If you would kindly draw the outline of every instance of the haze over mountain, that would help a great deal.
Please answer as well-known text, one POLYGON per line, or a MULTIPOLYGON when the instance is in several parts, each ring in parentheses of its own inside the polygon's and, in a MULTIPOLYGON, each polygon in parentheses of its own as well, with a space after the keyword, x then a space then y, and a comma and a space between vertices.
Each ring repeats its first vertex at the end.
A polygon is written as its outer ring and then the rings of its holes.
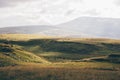
POLYGON ((69 22, 63 24, 57 25, 60 27, 64 28, 65 30, 74 31, 80 33, 82 33, 92 35, 98 37, 114 38, 120 38, 120 19, 114 18, 106 18, 92 17, 81 17, 79 18, 78 18, 69 22))
POLYGON ((70 21, 69 22, 57 25, 44 25, 30 26, 26 26, 12 27, 0 28, 0 32, 1 34, 4 33, 12 33, 33 34, 42 34, 56 36, 73 37, 94 37, 111 38, 115 38, 120 39, 120 32, 119 34, 120 28, 120 19, 112 18, 107 18, 91 17, 81 17, 74 20, 70 21))
POLYGON ((10 33, 14 33, 15 35, 15 33, 28 34, 35 34, 36 32, 36 34, 45 30, 49 30, 57 28, 56 27, 44 25, 31 25, 29 26, 18 26, 10 27, 0 28, 0 32, 1 34, 10 33))

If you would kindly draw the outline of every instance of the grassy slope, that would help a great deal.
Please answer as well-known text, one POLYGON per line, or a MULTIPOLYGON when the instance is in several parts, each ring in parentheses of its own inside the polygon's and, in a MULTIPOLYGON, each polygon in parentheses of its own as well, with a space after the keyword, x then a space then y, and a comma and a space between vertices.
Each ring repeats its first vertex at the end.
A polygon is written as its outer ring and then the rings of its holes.
POLYGON ((35 55, 35 54, 25 51, 18 47, 13 45, 12 46, 9 44, 0 44, 0 66, 14 65, 24 62, 28 62, 43 63, 47 63, 48 61, 40 57, 35 55))
POLYGON ((120 74, 120 64, 109 63, 105 62, 62 62, 58 62, 50 64, 43 59, 41 60, 41 56, 45 57, 48 59, 56 60, 63 59, 63 60, 68 59, 72 60, 77 59, 79 59, 87 56, 88 57, 100 56, 107 55, 113 53, 118 53, 119 55, 119 47, 120 49, 119 41, 117 40, 107 43, 107 41, 106 40, 101 42, 101 40, 96 42, 96 40, 91 43, 88 41, 66 41, 62 39, 57 39, 51 40, 50 37, 48 41, 48 39, 33 40, 27 41, 28 40, 23 41, 23 39, 16 40, 14 41, 15 35, 13 39, 11 35, 8 35, 6 36, 10 38, 8 42, 6 37, 0 37, 0 50, 3 45, 5 49, 7 46, 7 50, 4 50, 4 49, 0 51, 0 63, 4 64, 5 65, 12 65, 17 63, 21 64, 16 66, 0 67, 0 79, 3 80, 119 80, 120 74), (46 63, 46 64, 37 64, 36 61, 38 61, 46 63), (9 56, 4 53, 6 53, 5 51, 9 52, 9 56), (40 57, 39 57, 35 55, 39 55, 40 57), (6 43, 10 43, 8 44, 6 45, 6 43), (79 51, 79 49, 81 50, 83 51, 79 51), (65 50, 62 50, 64 49, 65 47, 65 50), (29 61, 29 62, 27 61, 28 59, 29 61), (19 63, 22 62, 22 64, 19 63), (1 39, 6 39, 4 40, 1 39), (83 52, 88 52, 86 53, 83 52), (4 42, 4 46, 3 44, 4 42), (92 54, 91 52, 92 50, 92 54))
POLYGON ((86 43, 70 42, 63 42, 50 39, 39 39, 35 40, 25 41, 20 42, 22 41, 18 42, 20 41, 14 42, 15 41, 11 42, 11 43, 22 46, 23 48, 24 49, 28 51, 36 54, 40 56, 46 57, 47 59, 52 60, 53 58, 53 62, 55 60, 61 59, 76 60, 83 58, 91 57, 100 56, 105 56, 110 54, 114 54, 118 53, 119 55, 120 49, 120 44, 108 43, 91 44, 86 43))
MULTIPOLYGON (((34 35, 17 34, 3 34, 1 38, 2 39, 7 39, 9 40, 8 43, 21 46, 23 49, 32 53, 34 53, 39 56, 42 57, 40 56, 47 58, 49 60, 54 61, 71 60, 78 60, 84 58, 94 57, 101 56, 105 56, 111 54, 117 54, 115 53, 119 54, 120 52, 120 40, 106 39, 92 39, 88 38, 90 39, 84 38, 85 39, 79 38, 57 38, 51 37, 53 38, 48 37, 47 36, 45 40, 45 37, 37 36, 37 37, 34 35), (17 36, 19 36, 19 39, 17 40, 17 36), (27 40, 25 39, 26 37, 27 39, 27 40), (15 39, 16 37, 16 40, 13 39, 15 39), (31 39, 33 40, 28 40, 31 39)), ((0 42, 5 42, 5 40, 0 40, 0 42)))

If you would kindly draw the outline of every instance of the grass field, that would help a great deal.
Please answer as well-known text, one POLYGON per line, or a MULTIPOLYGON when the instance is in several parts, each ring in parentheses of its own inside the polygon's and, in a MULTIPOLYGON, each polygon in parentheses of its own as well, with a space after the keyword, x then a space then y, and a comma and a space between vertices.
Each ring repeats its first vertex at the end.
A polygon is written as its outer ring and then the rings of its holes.
POLYGON ((120 76, 120 40, 106 39, 98 39, 82 38, 65 38, 44 36, 24 34, 4 34, 0 35, 0 80, 119 80, 120 76))
POLYGON ((0 76, 1 80, 119 80, 120 74, 120 66, 115 64, 101 63, 93 63, 89 62, 91 63, 81 62, 77 63, 73 62, 75 63, 65 63, 43 64, 25 64, 20 66, 16 66, 12 67, 14 66, 4 67, 0 68, 0 76))

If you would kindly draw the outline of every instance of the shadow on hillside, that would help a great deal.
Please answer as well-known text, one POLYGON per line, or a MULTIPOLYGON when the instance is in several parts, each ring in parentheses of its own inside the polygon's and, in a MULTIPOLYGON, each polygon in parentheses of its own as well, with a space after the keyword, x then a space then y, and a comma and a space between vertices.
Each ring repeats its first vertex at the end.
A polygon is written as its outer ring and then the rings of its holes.
POLYGON ((31 39, 33 40, 25 41, 14 41, 0 40, 0 43, 11 44, 23 46, 25 47, 30 46, 40 46, 43 51, 49 52, 49 51, 53 52, 57 52, 70 53, 74 53, 87 54, 96 52, 104 50, 107 50, 115 52, 120 52, 120 44, 109 44, 101 43, 102 46, 100 46, 93 44, 82 43, 74 42, 70 42, 58 41, 51 39, 31 39))
MULTIPOLYGON (((22 47, 22 49, 36 54, 39 56, 42 56, 39 54, 45 54, 43 53, 47 54, 47 55, 55 52, 55 54, 51 56, 52 55, 48 56, 44 56, 44 58, 48 59, 50 61, 61 61, 65 59, 68 60, 77 60, 85 58, 100 56, 108 56, 110 54, 116 54, 116 53, 120 54, 120 44, 108 43, 93 44, 89 44, 86 42, 87 43, 74 42, 58 41, 54 39, 31 39, 33 40, 23 41, 16 41, 0 40, 0 44, 6 44, 10 46, 11 47, 12 46, 16 47, 17 49, 17 47, 13 45, 23 46, 22 47)), ((2 52, 7 50, 6 49, 6 48, 8 49, 9 47, 3 47, 3 48, 4 49, 0 48, 0 52, 2 49, 2 52)), ((96 59, 98 60, 94 60, 97 61, 104 61, 106 60, 96 59)))
POLYGON ((0 42, 8 44, 11 44, 23 46, 40 46, 41 47, 43 51, 45 51, 49 52, 49 51, 53 52, 57 52, 70 53, 82 53, 87 54, 91 52, 93 52, 100 49, 99 48, 99 47, 95 45, 87 44, 83 43, 71 42, 62 42, 50 39, 31 39, 33 40, 25 41, 14 41, 0 40, 0 42))

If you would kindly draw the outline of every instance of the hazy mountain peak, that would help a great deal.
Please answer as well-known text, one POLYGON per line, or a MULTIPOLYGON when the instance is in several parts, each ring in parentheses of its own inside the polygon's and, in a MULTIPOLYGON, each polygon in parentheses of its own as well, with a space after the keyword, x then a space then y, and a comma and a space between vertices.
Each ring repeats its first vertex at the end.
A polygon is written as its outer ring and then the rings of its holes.
POLYGON ((106 18, 92 17, 81 17, 74 20, 70 21, 69 22, 58 25, 60 27, 70 31, 74 31, 87 34, 96 36, 101 37, 116 38, 120 38, 119 34, 120 36, 119 30, 120 32, 120 26, 119 28, 120 24, 120 19, 112 18, 106 18))

